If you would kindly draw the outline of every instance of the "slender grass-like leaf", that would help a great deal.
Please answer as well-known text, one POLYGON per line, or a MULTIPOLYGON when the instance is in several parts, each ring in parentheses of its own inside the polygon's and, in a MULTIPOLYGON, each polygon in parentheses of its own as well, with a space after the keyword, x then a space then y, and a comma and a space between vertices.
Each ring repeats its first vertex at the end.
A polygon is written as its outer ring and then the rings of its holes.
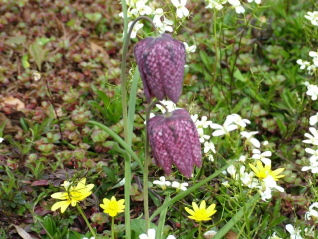
POLYGON ((131 156, 136 160, 139 165, 140 168, 143 169, 143 165, 141 161, 135 153, 127 143, 118 135, 108 127, 100 123, 90 120, 92 121, 88 121, 88 123, 93 125, 96 126, 102 130, 103 130, 106 132, 116 140, 131 156))
POLYGON ((132 82, 130 94, 128 109, 128 139, 129 145, 131 145, 133 132, 133 125, 135 112, 136 96, 137 89, 138 83, 140 76, 140 74, 138 70, 138 67, 136 67, 135 70, 132 82))

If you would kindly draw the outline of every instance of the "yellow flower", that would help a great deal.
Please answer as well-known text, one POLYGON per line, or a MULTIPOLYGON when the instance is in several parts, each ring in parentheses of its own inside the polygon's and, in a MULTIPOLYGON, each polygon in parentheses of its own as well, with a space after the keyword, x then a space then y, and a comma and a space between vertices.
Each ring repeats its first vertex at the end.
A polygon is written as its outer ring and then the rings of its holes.
POLYGON ((206 210, 206 204, 205 200, 203 200, 200 205, 200 209, 198 206, 195 202, 192 202, 192 204, 193 210, 189 209, 190 208, 185 207, 185 210, 192 216, 187 216, 191 219, 193 219, 196 221, 204 221, 211 220, 211 216, 216 213, 216 210, 214 210, 216 205, 217 204, 214 204, 210 205, 206 210))
POLYGON ((78 202, 83 200, 87 197, 93 192, 90 191, 94 188, 94 184, 85 185, 86 183, 86 178, 82 178, 75 187, 69 184, 71 183, 67 181, 64 181, 63 185, 65 189, 65 192, 60 192, 52 194, 51 197, 57 199, 63 200, 56 203, 52 206, 51 210, 54 211, 60 208, 62 213, 65 211, 70 204, 74 207, 78 202))
POLYGON ((278 181, 279 178, 285 177, 285 175, 278 175, 284 171, 284 168, 279 168, 273 171, 271 169, 271 165, 265 165, 265 167, 263 167, 263 165, 261 161, 259 159, 257 162, 257 169, 254 165, 250 164, 249 165, 253 171, 254 171, 256 176, 261 180, 265 179, 268 175, 271 175, 275 181, 278 181))
POLYGON ((103 208, 105 213, 109 214, 111 217, 115 217, 118 213, 124 212, 125 207, 124 204, 124 199, 122 199, 118 201, 115 200, 117 199, 113 196, 110 200, 106 198, 103 199, 103 204, 100 204, 101 208, 103 208))

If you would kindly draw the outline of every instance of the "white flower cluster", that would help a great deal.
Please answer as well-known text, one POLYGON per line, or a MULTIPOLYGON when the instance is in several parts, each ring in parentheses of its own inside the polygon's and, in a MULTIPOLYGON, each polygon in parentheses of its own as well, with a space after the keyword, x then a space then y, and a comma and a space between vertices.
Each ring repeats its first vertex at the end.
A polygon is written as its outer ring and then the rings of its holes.
MULTIPOLYGON (((144 232, 143 234, 139 235, 139 239, 155 239, 156 233, 155 234, 155 229, 149 229, 146 235, 144 232)), ((176 239, 176 237, 172 235, 170 235, 166 238, 169 239, 176 239)))
MULTIPOLYGON (((158 29, 159 33, 169 32, 173 32, 173 28, 172 26, 174 22, 166 17, 162 8, 158 8, 152 7, 147 5, 148 0, 125 0, 128 7, 127 14, 128 18, 132 20, 140 16, 149 16, 149 17, 153 16, 152 20, 155 25, 158 29)), ((178 18, 183 18, 189 16, 189 11, 186 7, 187 0, 171 0, 171 3, 175 6, 176 10, 176 14, 178 18)), ((135 38, 138 32, 143 26, 143 24, 138 22, 135 25, 131 34, 131 38, 135 38)), ((118 15, 123 18, 124 16, 123 11, 118 15)), ((128 26, 131 26, 132 22, 130 22, 128 26)), ((157 4, 152 4, 155 5, 157 4)))
POLYGON ((318 64, 318 52, 312 51, 310 51, 309 54, 310 57, 312 57, 312 63, 307 61, 303 61, 302 59, 298 59, 296 63, 300 65, 300 69, 304 69, 306 68, 308 72, 308 74, 312 75, 317 72, 318 64))
MULTIPOLYGON (((233 8, 235 9, 236 13, 240 14, 245 12, 245 10, 243 6, 242 5, 240 0, 206 0, 207 5, 206 8, 212 8, 210 9, 216 8, 214 9, 220 10, 224 7, 222 6, 227 3, 227 2, 232 5, 233 8)), ((260 4, 261 2, 261 0, 246 0, 250 3, 253 3, 251 2, 255 1, 255 3, 260 4)))
POLYGON ((174 181, 171 183, 170 181, 166 181, 165 177, 163 176, 162 175, 159 179, 154 181, 153 184, 159 185, 162 189, 162 190, 166 190, 166 188, 170 186, 174 188, 176 188, 177 191, 182 190, 182 191, 186 191, 189 184, 186 182, 182 183, 176 182, 178 181, 174 181))
POLYGON ((317 26, 318 26, 318 11, 313 11, 315 12, 307 12, 307 15, 305 15, 305 19, 306 17, 310 22, 311 20, 312 25, 317 26))

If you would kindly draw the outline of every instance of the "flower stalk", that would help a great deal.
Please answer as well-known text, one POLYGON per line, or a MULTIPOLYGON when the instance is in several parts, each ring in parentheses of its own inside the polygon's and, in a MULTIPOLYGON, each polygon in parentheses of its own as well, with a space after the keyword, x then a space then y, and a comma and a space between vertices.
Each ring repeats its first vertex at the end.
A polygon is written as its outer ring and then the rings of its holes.
POLYGON ((90 224, 87 219, 87 218, 83 212, 81 208, 77 203, 76 206, 81 215, 85 221, 91 232, 94 237, 97 238, 97 236, 90 224))

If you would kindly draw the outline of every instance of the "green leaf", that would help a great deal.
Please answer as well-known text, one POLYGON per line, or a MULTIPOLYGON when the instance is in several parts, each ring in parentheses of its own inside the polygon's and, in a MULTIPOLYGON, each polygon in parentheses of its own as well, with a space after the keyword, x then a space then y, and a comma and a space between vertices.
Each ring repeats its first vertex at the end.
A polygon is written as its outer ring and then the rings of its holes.
POLYGON ((26 41, 26 36, 22 35, 22 36, 9 37, 5 42, 5 44, 13 46, 13 45, 25 43, 26 41))
POLYGON ((283 124, 283 122, 278 118, 276 118, 276 121, 278 126, 280 130, 283 135, 287 132, 287 128, 285 124, 283 124))
MULTIPOLYGON (((146 221, 143 219, 133 219, 131 222, 131 230, 135 232, 136 235, 139 235, 147 232, 145 230, 146 221)), ((150 228, 155 229, 157 228, 155 224, 151 223, 150 224, 150 228)))
POLYGON ((94 13, 87 13, 86 12, 85 17, 92 22, 96 22, 98 21, 102 18, 102 14, 98 12, 94 13))
POLYGON ((111 168, 104 166, 102 167, 103 173, 104 171, 109 179, 110 179, 111 183, 117 182, 116 181, 116 179, 113 169, 109 169, 111 168))
POLYGON ((53 220, 51 216, 46 216, 44 219, 44 220, 43 224, 48 233, 52 236, 53 235, 56 233, 56 224, 54 220, 53 220))
POLYGON ((22 57, 21 61, 22 63, 23 68, 25 69, 30 68, 30 65, 28 61, 28 56, 29 58, 28 54, 24 54, 22 57))
POLYGON ((38 67, 39 71, 41 71, 41 66, 45 58, 45 51, 41 45, 36 42, 35 42, 30 45, 29 46, 29 52, 31 56, 35 61, 38 67))
POLYGON ((246 79, 242 74, 239 69, 236 69, 236 70, 233 75, 235 78, 243 82, 246 82, 247 81, 247 77, 246 79))

